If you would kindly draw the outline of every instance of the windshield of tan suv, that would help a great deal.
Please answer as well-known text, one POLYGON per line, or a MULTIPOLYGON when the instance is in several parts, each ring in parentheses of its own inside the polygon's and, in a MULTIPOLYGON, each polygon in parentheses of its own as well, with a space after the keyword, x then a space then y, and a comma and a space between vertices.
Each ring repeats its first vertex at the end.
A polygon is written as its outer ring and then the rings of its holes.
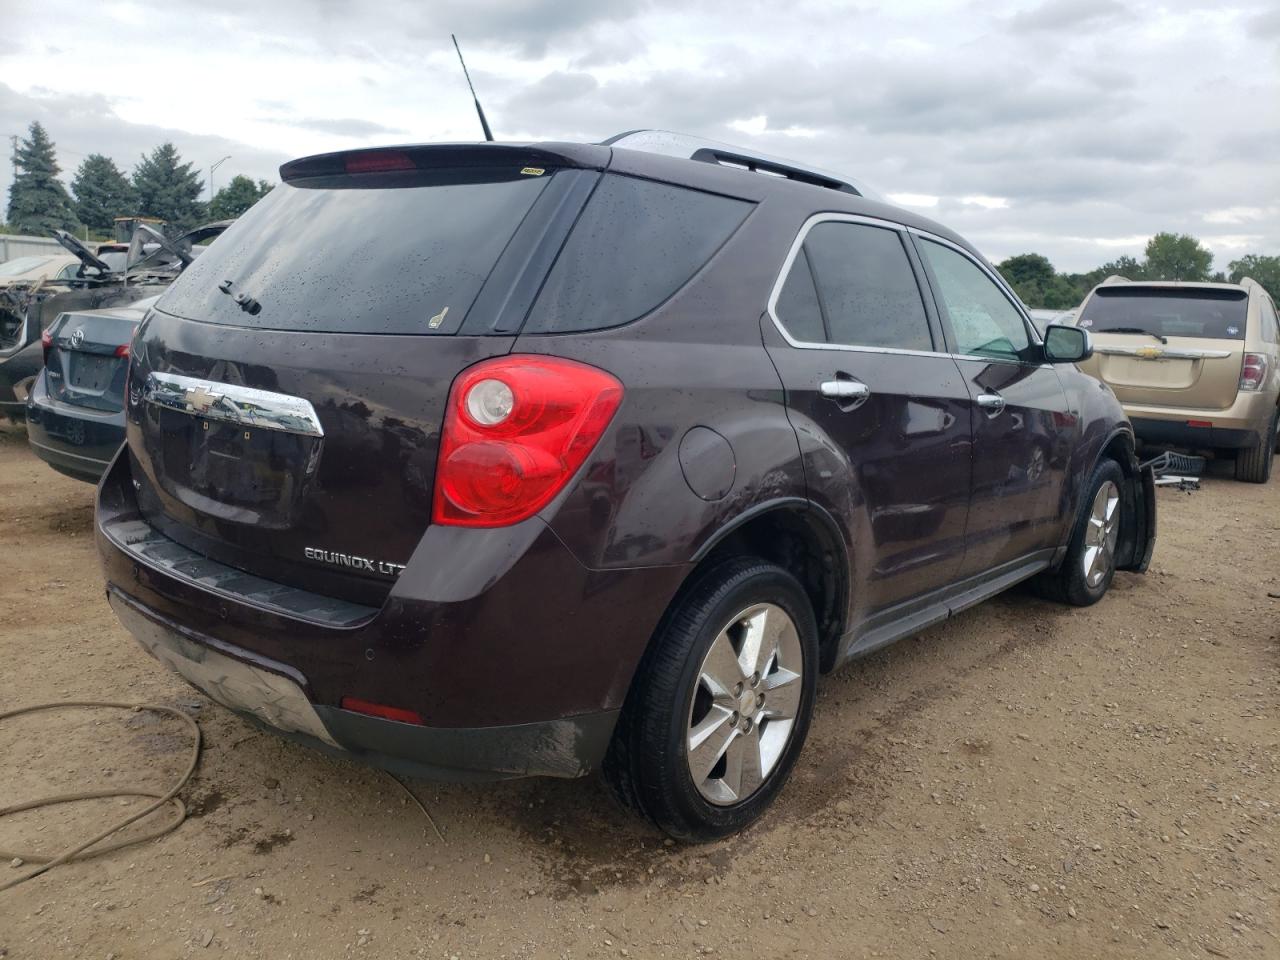
POLYGON ((394 174, 316 178, 281 184, 240 218, 180 275, 159 304, 160 310, 187 318, 222 324, 315 332, 409 334, 454 333, 517 228, 554 174, 530 176, 509 169, 459 168, 394 174))
POLYGON ((1245 339, 1248 294, 1243 290, 1200 288, 1121 286, 1098 288, 1081 314, 1078 325, 1095 333, 1145 333, 1160 337, 1183 337, 1213 339, 1245 339))

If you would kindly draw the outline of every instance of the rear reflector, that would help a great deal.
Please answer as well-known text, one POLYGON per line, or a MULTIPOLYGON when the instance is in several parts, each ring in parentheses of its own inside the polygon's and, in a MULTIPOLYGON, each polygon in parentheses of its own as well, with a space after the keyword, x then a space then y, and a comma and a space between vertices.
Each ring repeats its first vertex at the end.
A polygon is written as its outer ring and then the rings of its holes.
POLYGON ((48 365, 49 352, 52 347, 53 343, 52 335, 49 329, 45 329, 41 335, 41 340, 44 364, 48 365))
POLYGON ((354 174, 412 170, 417 167, 406 152, 395 150, 379 150, 356 153, 347 156, 344 162, 346 174, 354 174))
POLYGON ((366 715, 399 722, 423 725, 424 721, 421 715, 415 711, 376 703, 356 698, 345 696, 341 698, 340 705, 342 709, 366 715))
POLYGON ((1212 421, 1200 420, 1189 420, 1185 423, 1190 427, 1209 428, 1213 426, 1212 421))

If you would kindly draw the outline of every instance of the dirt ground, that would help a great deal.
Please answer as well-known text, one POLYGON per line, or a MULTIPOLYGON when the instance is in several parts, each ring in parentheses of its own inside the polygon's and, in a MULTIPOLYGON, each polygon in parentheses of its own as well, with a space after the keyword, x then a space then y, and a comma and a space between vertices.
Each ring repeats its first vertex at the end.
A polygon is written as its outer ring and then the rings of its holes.
MULTIPOLYGON (((1214 476, 1194 495, 1160 491, 1160 541, 1148 576, 1120 575, 1105 601, 1087 611, 1057 607, 1017 590, 823 680, 810 742, 772 814, 742 836, 708 847, 678 848, 616 808, 599 779, 459 786, 411 783, 446 839, 386 774, 327 758, 255 730, 204 699, 143 654, 105 605, 92 539, 92 488, 54 474, 29 454, 20 431, 0 429, 0 709, 62 698, 151 701, 180 706, 198 718, 206 739, 202 761, 185 794, 191 816, 168 837, 56 870, 0 896, 0 957, 170 960, 190 957, 337 958, 781 957, 1280 958, 1280 641, 1280 482, 1262 488, 1214 476)), ((146 785, 161 791, 180 772, 189 746, 175 720, 70 710, 0 723, 0 807, 37 795, 103 786, 146 785)), ((15 816, 0 823, 0 849, 54 851, 141 802, 110 800, 15 816)))

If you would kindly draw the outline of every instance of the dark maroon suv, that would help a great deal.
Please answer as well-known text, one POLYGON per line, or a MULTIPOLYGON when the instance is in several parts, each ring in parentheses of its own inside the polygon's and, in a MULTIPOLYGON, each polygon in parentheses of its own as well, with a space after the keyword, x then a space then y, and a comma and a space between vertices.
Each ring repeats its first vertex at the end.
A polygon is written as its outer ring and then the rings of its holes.
POLYGON ((973 248, 942 226, 864 196, 856 185, 808 168, 669 136, 638 133, 601 144, 411 146, 322 155, 285 164, 280 184, 193 263, 146 316, 133 345, 127 393, 127 442, 101 483, 96 527, 111 606, 146 649, 217 701, 287 736, 412 775, 452 779, 583 774, 601 768, 623 800, 678 838, 722 837, 755 819, 780 791, 807 735, 818 675, 1032 577, 1049 594, 1080 606, 1100 599, 1117 569, 1145 570, 1155 538, 1153 486, 1134 460, 1132 431, 1111 391, 1071 365, 1089 354, 1087 331, 1051 326, 1042 342, 1015 296, 973 248))

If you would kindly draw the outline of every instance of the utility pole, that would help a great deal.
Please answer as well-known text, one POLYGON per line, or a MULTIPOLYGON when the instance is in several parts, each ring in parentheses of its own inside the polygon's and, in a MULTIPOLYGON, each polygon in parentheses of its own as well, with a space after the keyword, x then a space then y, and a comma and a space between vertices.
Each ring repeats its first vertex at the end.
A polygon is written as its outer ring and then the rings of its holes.
POLYGON ((209 201, 211 204, 214 198, 213 176, 218 167, 232 157, 228 155, 213 163, 210 168, 209 189, 209 201))
MULTIPOLYGON (((10 198, 12 195, 12 187, 16 180, 18 167, 17 154, 19 135, 13 134, 8 136, 11 142, 11 153, 12 175, 10 190, 10 198)), ((4 208, 0 209, 0 220, 1 222, 7 214, 3 212, 8 209, 8 205, 4 208)), ((8 251, 6 245, 6 255, 8 251)))

